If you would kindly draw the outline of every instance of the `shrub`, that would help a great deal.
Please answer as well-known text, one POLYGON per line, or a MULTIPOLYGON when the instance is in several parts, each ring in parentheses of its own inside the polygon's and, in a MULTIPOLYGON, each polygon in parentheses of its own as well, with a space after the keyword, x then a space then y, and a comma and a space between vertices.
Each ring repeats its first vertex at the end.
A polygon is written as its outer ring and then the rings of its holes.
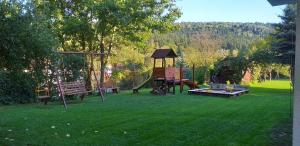
POLYGON ((85 65, 86 63, 84 59, 84 57, 76 55, 66 55, 68 56, 63 56, 63 63, 61 64, 61 68, 65 69, 63 70, 65 71, 63 76, 66 77, 66 81, 73 81, 79 79, 79 78, 84 76, 85 75, 81 75, 86 69, 86 65, 85 65))
POLYGON ((202 66, 204 67, 196 68, 195 71, 195 79, 198 83, 199 84, 203 84, 211 79, 209 79, 210 77, 211 72, 213 72, 212 70, 214 69, 213 66, 208 66, 210 67, 202 66))
POLYGON ((22 103, 27 103, 32 101, 35 99, 35 95, 34 91, 35 83, 32 78, 30 74, 23 72, 14 73, 0 72, 0 103, 3 104, 22 103))

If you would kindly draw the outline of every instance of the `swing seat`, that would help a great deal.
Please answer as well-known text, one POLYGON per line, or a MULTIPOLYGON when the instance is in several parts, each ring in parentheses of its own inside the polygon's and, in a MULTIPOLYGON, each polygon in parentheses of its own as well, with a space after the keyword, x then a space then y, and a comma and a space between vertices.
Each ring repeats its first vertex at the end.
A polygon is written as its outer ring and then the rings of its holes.
POLYGON ((83 100, 84 96, 88 93, 93 91, 89 91, 86 89, 84 81, 76 81, 74 82, 62 82, 61 85, 62 96, 69 95, 80 95, 81 100, 83 100))
POLYGON ((38 99, 42 102, 44 102, 44 105, 47 105, 48 100, 50 99, 49 90, 48 88, 43 88, 45 89, 36 89, 35 91, 37 96, 37 100, 38 99))

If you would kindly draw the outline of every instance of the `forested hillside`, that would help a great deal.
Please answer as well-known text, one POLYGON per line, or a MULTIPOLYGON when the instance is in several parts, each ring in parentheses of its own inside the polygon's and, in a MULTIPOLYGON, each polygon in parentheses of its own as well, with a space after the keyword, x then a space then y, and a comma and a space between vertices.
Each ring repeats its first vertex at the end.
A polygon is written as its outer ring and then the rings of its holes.
POLYGON ((255 42, 263 39, 271 34, 274 30, 273 24, 255 23, 242 23, 220 22, 209 22, 205 23, 199 22, 187 22, 183 23, 179 23, 179 29, 170 33, 166 34, 155 34, 153 38, 156 47, 168 48, 169 47, 175 49, 181 57, 181 62, 187 65, 195 64, 198 67, 209 66, 213 64, 218 60, 230 55, 246 52, 255 42))
POLYGON ((156 40, 159 46, 163 46, 182 45, 185 47, 192 47, 202 49, 210 47, 221 49, 230 50, 238 50, 248 48, 250 44, 252 44, 255 40, 264 38, 274 31, 274 28, 272 24, 256 23, 242 23, 220 22, 210 22, 206 23, 198 22, 186 22, 182 23, 178 23, 180 27, 178 31, 175 31, 171 33, 156 36, 156 40))

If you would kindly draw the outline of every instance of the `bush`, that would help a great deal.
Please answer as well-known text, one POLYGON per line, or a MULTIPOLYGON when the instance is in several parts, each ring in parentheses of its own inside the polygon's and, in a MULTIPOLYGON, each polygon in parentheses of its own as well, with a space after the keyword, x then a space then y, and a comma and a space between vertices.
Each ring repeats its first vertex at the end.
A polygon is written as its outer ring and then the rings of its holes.
POLYGON ((65 70, 64 77, 66 77, 66 81, 73 81, 79 79, 79 78, 84 76, 85 75, 81 75, 86 69, 86 63, 84 57, 76 55, 66 55, 68 56, 63 56, 63 63, 61 64, 61 68, 63 68, 65 70))
POLYGON ((35 83, 32 78, 30 74, 22 72, 20 73, 10 73, 0 72, 0 103, 3 104, 22 103, 27 103, 32 101, 35 99, 35 95, 34 91, 35 83))
POLYGON ((202 68, 197 68, 195 72, 195 77, 197 81, 199 84, 203 84, 205 81, 205 76, 204 78, 205 74, 205 70, 202 68))
POLYGON ((226 57, 226 58, 216 63, 215 67, 216 67, 213 74, 215 78, 215 82, 220 83, 226 83, 226 81, 230 81, 230 83, 241 83, 242 80, 244 76, 244 72, 246 72, 248 68, 250 63, 247 58, 241 55, 236 57, 232 56, 226 57))
POLYGON ((203 84, 211 79, 209 79, 210 77, 210 75, 212 71, 210 70, 213 70, 213 66, 208 67, 204 66, 203 67, 197 68, 195 70, 195 79, 198 83, 199 84, 203 84))

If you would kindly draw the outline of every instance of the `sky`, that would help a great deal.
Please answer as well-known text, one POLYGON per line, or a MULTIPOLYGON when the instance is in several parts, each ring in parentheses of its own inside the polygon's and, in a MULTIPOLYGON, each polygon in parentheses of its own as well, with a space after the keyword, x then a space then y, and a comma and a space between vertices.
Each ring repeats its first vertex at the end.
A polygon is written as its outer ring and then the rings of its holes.
POLYGON ((181 17, 177 22, 254 22, 273 23, 277 23, 281 21, 278 15, 281 15, 283 10, 285 6, 279 6, 273 7, 269 4, 267 0, 178 0, 176 3, 183 13, 181 17))

